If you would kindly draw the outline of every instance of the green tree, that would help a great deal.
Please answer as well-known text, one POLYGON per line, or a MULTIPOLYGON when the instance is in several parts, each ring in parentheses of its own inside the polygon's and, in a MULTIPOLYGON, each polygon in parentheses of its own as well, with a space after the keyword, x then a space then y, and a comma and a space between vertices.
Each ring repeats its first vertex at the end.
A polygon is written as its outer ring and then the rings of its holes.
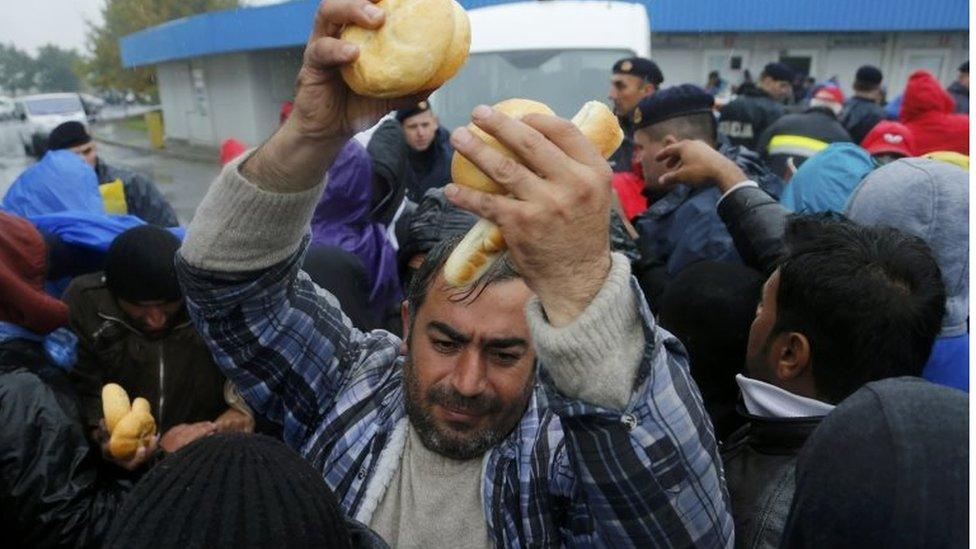
POLYGON ((126 70, 122 67, 119 46, 119 39, 140 30, 183 17, 240 6, 238 0, 106 0, 102 10, 103 23, 99 26, 88 21, 88 47, 92 58, 81 66, 88 80, 94 87, 104 89, 131 89, 138 93, 155 93, 155 81, 152 66, 126 70))
POLYGON ((79 54, 74 50, 68 50, 62 49, 52 44, 48 44, 39 48, 38 53, 34 61, 35 69, 34 82, 41 92, 79 91, 80 80, 74 70, 80 60, 79 54))
POLYGON ((0 86, 6 94, 15 95, 19 92, 27 91, 34 87, 34 81, 36 65, 33 59, 25 52, 18 49, 13 45, 0 44, 0 86))

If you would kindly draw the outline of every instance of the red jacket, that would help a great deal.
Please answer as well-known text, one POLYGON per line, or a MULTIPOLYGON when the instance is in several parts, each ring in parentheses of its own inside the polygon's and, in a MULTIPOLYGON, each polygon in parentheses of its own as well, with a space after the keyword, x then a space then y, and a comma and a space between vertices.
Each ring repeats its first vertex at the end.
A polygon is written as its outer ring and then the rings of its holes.
POLYGON ((969 115, 954 114, 955 103, 951 96, 946 92, 932 74, 923 70, 918 70, 911 75, 907 85, 900 113, 900 119, 913 133, 915 140, 915 155, 919 156, 934 151, 953 151, 969 156, 969 115))

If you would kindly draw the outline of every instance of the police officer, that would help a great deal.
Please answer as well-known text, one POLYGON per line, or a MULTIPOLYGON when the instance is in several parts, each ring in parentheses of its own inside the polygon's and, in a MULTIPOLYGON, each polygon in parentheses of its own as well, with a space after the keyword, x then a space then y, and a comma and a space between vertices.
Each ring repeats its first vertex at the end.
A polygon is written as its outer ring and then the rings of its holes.
POLYGON ((632 116, 635 108, 642 98, 653 95, 664 81, 663 73, 654 61, 640 57, 632 57, 619 60, 612 67, 611 85, 608 97, 613 102, 613 109, 619 120, 625 135, 621 146, 609 159, 610 164, 615 172, 627 172, 631 170, 633 150, 633 129, 632 116))
POLYGON ((732 145, 741 145, 755 151, 758 138, 763 131, 785 113, 784 102, 793 94, 792 85, 795 72, 788 66, 779 62, 766 65, 760 76, 758 86, 743 84, 739 90, 739 97, 722 108, 720 112, 719 132, 727 136, 732 145))
POLYGON ((857 70, 853 85, 854 95, 845 102, 840 118, 841 123, 849 133, 852 140, 859 144, 877 123, 885 119, 885 114, 881 104, 883 97, 881 86, 883 75, 879 68, 869 65, 864 65, 857 70))

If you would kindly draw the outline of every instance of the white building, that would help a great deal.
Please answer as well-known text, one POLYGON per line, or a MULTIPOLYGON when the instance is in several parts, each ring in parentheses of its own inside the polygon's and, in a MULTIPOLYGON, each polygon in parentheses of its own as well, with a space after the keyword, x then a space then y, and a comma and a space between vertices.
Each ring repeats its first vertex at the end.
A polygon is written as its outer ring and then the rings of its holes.
MULTIPOLYGON (((719 70, 723 78, 734 84, 740 82, 747 68, 755 79, 768 61, 781 60, 821 80, 836 76, 846 94, 850 92, 854 73, 861 64, 874 64, 883 71, 890 98, 901 92, 911 70, 926 68, 947 85, 956 77, 956 67, 968 58, 968 1, 956 0, 921 3, 916 0, 819 0, 815 2, 796 0, 643 0, 651 21, 651 53, 665 74, 665 86, 688 82, 703 85, 710 70, 719 70)), ((292 97, 294 82, 318 0, 298 0, 274 5, 230 10, 177 20, 130 35, 119 41, 125 67, 155 65, 167 137, 213 146, 231 136, 256 145, 277 127, 280 104, 292 97)), ((469 9, 507 2, 498 0, 460 0, 469 9)))

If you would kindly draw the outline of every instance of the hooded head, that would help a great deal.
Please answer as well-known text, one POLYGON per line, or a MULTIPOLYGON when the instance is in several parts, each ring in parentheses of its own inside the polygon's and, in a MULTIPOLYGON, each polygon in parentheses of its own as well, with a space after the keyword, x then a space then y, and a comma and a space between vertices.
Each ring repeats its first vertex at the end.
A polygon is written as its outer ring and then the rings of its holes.
POLYGON ((68 308, 64 303, 51 297, 44 292, 44 284, 47 271, 46 248, 43 238, 33 225, 23 218, 0 211, 0 321, 11 323, 36 333, 45 334, 67 324, 68 308))
POLYGON ((797 460, 796 471, 796 488, 782 543, 783 547, 963 547, 967 545, 968 491, 968 399, 965 393, 915 378, 903 377, 869 383, 840 404, 823 421, 807 441, 797 460))
POLYGON ((106 213, 99 189, 98 179, 93 168, 84 161, 81 156, 69 150, 53 150, 47 152, 40 161, 26 169, 12 184, 3 198, 3 208, 20 216, 27 217, 69 211, 77 211, 97 213, 106 213))
POLYGON ((781 202, 785 207, 799 213, 813 213, 829 211, 841 213, 855 188, 861 180, 875 168, 876 164, 866 150, 852 143, 843 142, 830 145, 804 162, 793 176, 783 191, 781 202))
POLYGON ((933 75, 926 70, 919 70, 912 73, 906 86, 899 118, 901 122, 911 122, 929 113, 952 114, 955 109, 955 102, 933 75))
POLYGON ((854 221, 867 225, 887 225, 922 238, 929 246, 935 255, 941 271, 947 294, 946 311, 940 336, 945 338, 965 333, 968 314, 968 173, 960 168, 948 163, 925 158, 906 158, 887 164, 868 175, 852 194, 845 213, 854 221))

